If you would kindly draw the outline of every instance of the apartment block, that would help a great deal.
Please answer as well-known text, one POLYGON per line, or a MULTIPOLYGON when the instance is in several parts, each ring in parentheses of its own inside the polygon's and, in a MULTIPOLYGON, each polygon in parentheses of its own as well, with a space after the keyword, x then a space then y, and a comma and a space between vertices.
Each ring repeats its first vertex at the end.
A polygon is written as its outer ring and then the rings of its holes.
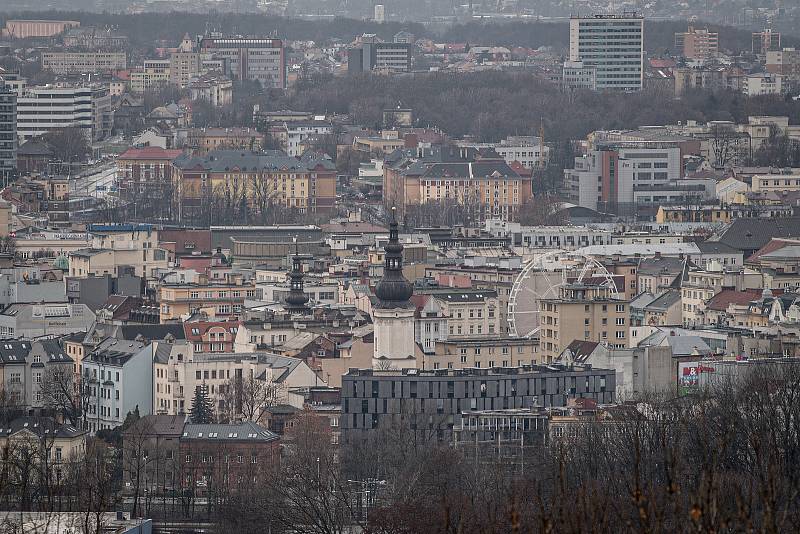
POLYGON ((218 413, 241 414, 241 400, 243 381, 256 380, 275 392, 271 400, 278 403, 288 403, 289 388, 326 385, 307 364, 304 360, 267 353, 197 353, 185 350, 182 345, 174 345, 171 351, 156 354, 153 373, 153 403, 155 413, 173 415, 189 414, 193 396, 197 387, 205 387, 218 413), (232 401, 238 404, 229 405, 232 401))
POLYGON ((226 128, 211 127, 207 128, 195 128, 187 130, 184 146, 191 149, 194 155, 204 155, 213 150, 234 149, 252 151, 261 149, 265 137, 256 128, 246 127, 232 127, 226 128))
POLYGON ((532 197, 532 184, 530 175, 521 175, 499 157, 481 157, 472 153, 450 154, 444 146, 435 152, 422 155, 396 152, 384 164, 384 203, 388 206, 395 206, 401 216, 412 206, 434 202, 456 202, 472 209, 476 218, 480 220, 495 218, 512 221, 520 207, 532 197))
POLYGON ((687 31, 675 33, 675 51, 688 59, 705 60, 715 56, 719 50, 719 34, 716 32, 711 32, 706 28, 699 29, 689 26, 687 31))
POLYGON ((470 337, 452 338, 435 343, 435 353, 423 355, 423 370, 507 367, 515 367, 523 365, 534 365, 540 363, 539 346, 539 340, 534 338, 483 335, 470 337))
POLYGON ((784 92, 783 75, 768 72, 748 75, 744 79, 743 92, 750 97, 766 95, 779 95, 784 92))
POLYGON ((588 65, 581 61, 565 61, 562 70, 561 85, 566 89, 587 89, 593 91, 597 89, 597 68, 593 65, 588 65))
POLYGON ((602 404, 614 402, 615 371, 576 365, 572 367, 524 365, 517 367, 482 369, 444 370, 420 370, 416 369, 392 370, 353 369, 342 377, 342 414, 340 420, 343 440, 362 439, 378 429, 398 425, 410 427, 410 432, 439 440, 449 440, 454 426, 460 426, 462 414, 478 410, 527 409, 534 407, 565 406, 571 398, 591 398, 602 404))
POLYGON ((76 127, 84 131, 87 138, 95 141, 104 139, 110 135, 112 124, 112 116, 111 98, 106 87, 93 86, 44 85, 26 88, 17 98, 17 132, 20 140, 24 141, 44 134, 54 129, 76 127))
POLYGON ((414 45, 403 43, 383 42, 373 34, 362 36, 360 45, 348 50, 348 73, 352 74, 377 70, 392 72, 410 72, 412 65, 411 51, 414 45))
POLYGON ((11 90, 10 86, 5 85, 4 81, 0 77, 0 179, 3 186, 7 184, 10 177, 16 172, 17 166, 17 94, 11 90))
POLYGON ((125 52, 42 52, 42 69, 61 75, 88 74, 127 69, 127 56, 125 52))
POLYGON ((793 48, 783 48, 782 50, 768 51, 766 54, 766 63, 765 67, 767 72, 783 76, 786 80, 794 82, 800 81, 800 50, 793 48))
POLYGON ((643 73, 643 55, 644 20, 641 16, 625 14, 621 15, 597 15, 590 17, 571 17, 570 22, 570 37, 569 62, 582 62, 587 67, 594 67, 596 72, 596 89, 601 90, 638 90, 642 89, 643 73))
POLYGON ((532 136, 510 136, 497 143, 472 143, 460 142, 458 146, 473 148, 477 150, 484 149, 489 149, 493 150, 505 160, 509 164, 519 164, 526 169, 534 169, 546 167, 549 161, 550 152, 550 148, 544 143, 540 137, 532 136))
POLYGON ((768 28, 760 32, 752 32, 752 54, 765 55, 770 51, 776 51, 781 49, 781 34, 768 28))
POLYGON ((191 79, 199 75, 201 70, 201 55, 199 51, 195 50, 194 44, 187 34, 182 41, 177 50, 170 55, 169 65, 170 79, 171 84, 182 88, 186 87, 191 79))
POLYGON ((7 20, 2 31, 3 36, 17 39, 21 39, 41 37, 51 37, 59 34, 70 28, 80 27, 80 22, 76 21, 44 20, 7 20))
POLYGON ((167 251, 159 247, 158 231, 148 224, 93 224, 88 227, 91 239, 88 247, 68 252, 69 274, 73 277, 84 277, 110 275, 117 276, 128 273, 145 278, 156 276, 159 271, 168 268, 167 251))
POLYGON ((181 195, 179 200, 182 213, 189 216, 199 211, 212 192, 237 187, 245 193, 247 201, 255 205, 258 201, 256 195, 264 195, 286 207, 304 213, 327 212, 334 208, 335 198, 336 168, 330 160, 315 158, 299 160, 279 151, 259 152, 228 150, 215 150, 202 157, 181 156, 173 164, 176 170, 176 178, 181 195))
POLYGON ((286 88, 286 59, 284 45, 280 39, 249 37, 205 37, 200 42, 200 52, 223 62, 226 74, 237 80, 247 80, 258 81, 263 87, 281 89, 286 88))
POLYGON ((205 312, 210 319, 221 320, 240 317, 245 299, 259 299, 258 290, 250 283, 245 283, 240 277, 230 277, 220 282, 210 283, 206 280, 196 283, 172 284, 168 283, 160 284, 158 291, 158 300, 160 304, 160 310, 161 322, 174 321, 198 312, 205 312))
POLYGON ((627 347, 629 320, 629 301, 612 299, 610 290, 606 287, 569 284, 562 287, 559 298, 543 299, 539 301, 540 323, 540 349, 542 362, 553 362, 573 340, 594 341, 618 348, 627 347))
POLYGON ((117 161, 118 170, 117 183, 121 198, 136 198, 142 193, 146 196, 157 193, 162 194, 171 190, 173 175, 172 162, 183 153, 179 150, 169 150, 158 147, 145 147, 143 148, 131 148, 118 156, 117 161))
POLYGON ((170 60, 154 59, 148 59, 143 62, 142 66, 131 70, 130 77, 130 90, 134 93, 142 93, 152 88, 169 84, 171 80, 170 60))
MULTIPOLYGON (((118 427, 125 421, 127 413, 137 409, 142 416, 152 414, 153 362, 160 344, 156 342, 152 343, 119 340, 111 338, 101 342, 82 358, 81 382, 87 393, 87 404, 85 416, 88 429, 93 432, 118 427)), ((165 342, 162 350, 169 350, 172 346, 165 342)))
POLYGON ((682 198, 686 195, 686 189, 672 187, 682 178, 682 152, 678 143, 660 142, 628 142, 603 145, 585 155, 576 157, 573 169, 565 169, 565 192, 570 201, 586 208, 615 211, 631 210, 645 204, 657 205, 682 198))

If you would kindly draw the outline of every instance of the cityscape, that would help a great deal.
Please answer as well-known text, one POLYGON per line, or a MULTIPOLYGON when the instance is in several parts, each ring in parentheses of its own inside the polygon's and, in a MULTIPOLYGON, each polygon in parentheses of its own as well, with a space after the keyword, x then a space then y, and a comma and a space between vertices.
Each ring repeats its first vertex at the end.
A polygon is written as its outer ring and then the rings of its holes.
POLYGON ((800 532, 800 25, 798 2, 546 2, 538 0, 402 1, 330 0, 75 0, 67 8, 52 0, 10 0, 0 7, 0 534, 103 533, 447 534, 631 532, 800 532))

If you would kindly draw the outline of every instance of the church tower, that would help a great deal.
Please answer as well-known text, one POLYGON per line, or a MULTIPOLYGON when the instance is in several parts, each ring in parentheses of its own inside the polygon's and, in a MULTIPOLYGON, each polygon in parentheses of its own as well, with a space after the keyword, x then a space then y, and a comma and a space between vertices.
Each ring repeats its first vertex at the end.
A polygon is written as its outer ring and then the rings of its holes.
POLYGON ((304 291, 302 265, 300 256, 298 252, 297 237, 294 238, 295 250, 295 254, 292 259, 292 269, 289 274, 290 278, 290 290, 285 299, 285 308, 289 313, 296 314, 304 314, 308 313, 309 309, 307 305, 309 297, 304 291))
POLYGON ((414 323, 415 307, 409 300, 413 293, 413 286, 402 274, 402 259, 403 245, 399 242, 398 225, 395 216, 395 209, 393 206, 391 216, 389 240, 385 248, 385 261, 383 277, 376 286, 375 292, 378 302, 373 308, 374 344, 373 369, 399 369, 416 367, 414 332, 414 323))

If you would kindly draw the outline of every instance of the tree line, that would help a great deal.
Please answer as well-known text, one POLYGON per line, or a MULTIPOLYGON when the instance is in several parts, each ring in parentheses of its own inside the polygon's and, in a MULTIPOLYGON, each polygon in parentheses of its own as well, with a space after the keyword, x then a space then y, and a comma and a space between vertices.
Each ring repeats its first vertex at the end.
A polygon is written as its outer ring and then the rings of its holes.
MULTIPOLYGON (((278 37, 295 40, 312 40, 321 44, 337 40, 348 42, 365 33, 373 33, 385 40, 391 40, 394 34, 402 30, 410 32, 418 38, 426 38, 442 42, 463 42, 475 45, 537 48, 550 46, 556 50, 566 50, 569 43, 569 30, 567 21, 473 21, 440 27, 423 25, 417 22, 388 21, 384 23, 341 17, 324 20, 313 20, 252 13, 221 12, 213 14, 213 23, 208 14, 179 12, 123 14, 119 13, 96 13, 59 10, 0 14, 0 24, 11 18, 79 20, 81 24, 115 28, 129 37, 132 46, 145 49, 152 48, 156 42, 176 43, 187 32, 192 36, 204 34, 209 28, 219 32, 252 35, 274 34, 278 37)), ((675 54, 673 33, 687 30, 686 21, 645 21, 644 47, 650 55, 675 54)), ((737 53, 751 51, 751 31, 698 22, 694 26, 720 32, 720 49, 737 53)), ((417 16, 426 4, 404 0, 399 6, 417 16)), ((800 38, 784 35, 782 46, 800 46, 800 38)))

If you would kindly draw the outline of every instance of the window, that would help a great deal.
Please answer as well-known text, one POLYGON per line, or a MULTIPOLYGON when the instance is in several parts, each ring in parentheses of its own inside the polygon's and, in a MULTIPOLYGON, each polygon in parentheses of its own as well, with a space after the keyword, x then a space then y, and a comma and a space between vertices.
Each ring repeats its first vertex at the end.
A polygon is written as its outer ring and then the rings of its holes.
POLYGON ((616 331, 616 338, 619 339, 624 339, 625 337, 625 332, 623 331, 616 331))

